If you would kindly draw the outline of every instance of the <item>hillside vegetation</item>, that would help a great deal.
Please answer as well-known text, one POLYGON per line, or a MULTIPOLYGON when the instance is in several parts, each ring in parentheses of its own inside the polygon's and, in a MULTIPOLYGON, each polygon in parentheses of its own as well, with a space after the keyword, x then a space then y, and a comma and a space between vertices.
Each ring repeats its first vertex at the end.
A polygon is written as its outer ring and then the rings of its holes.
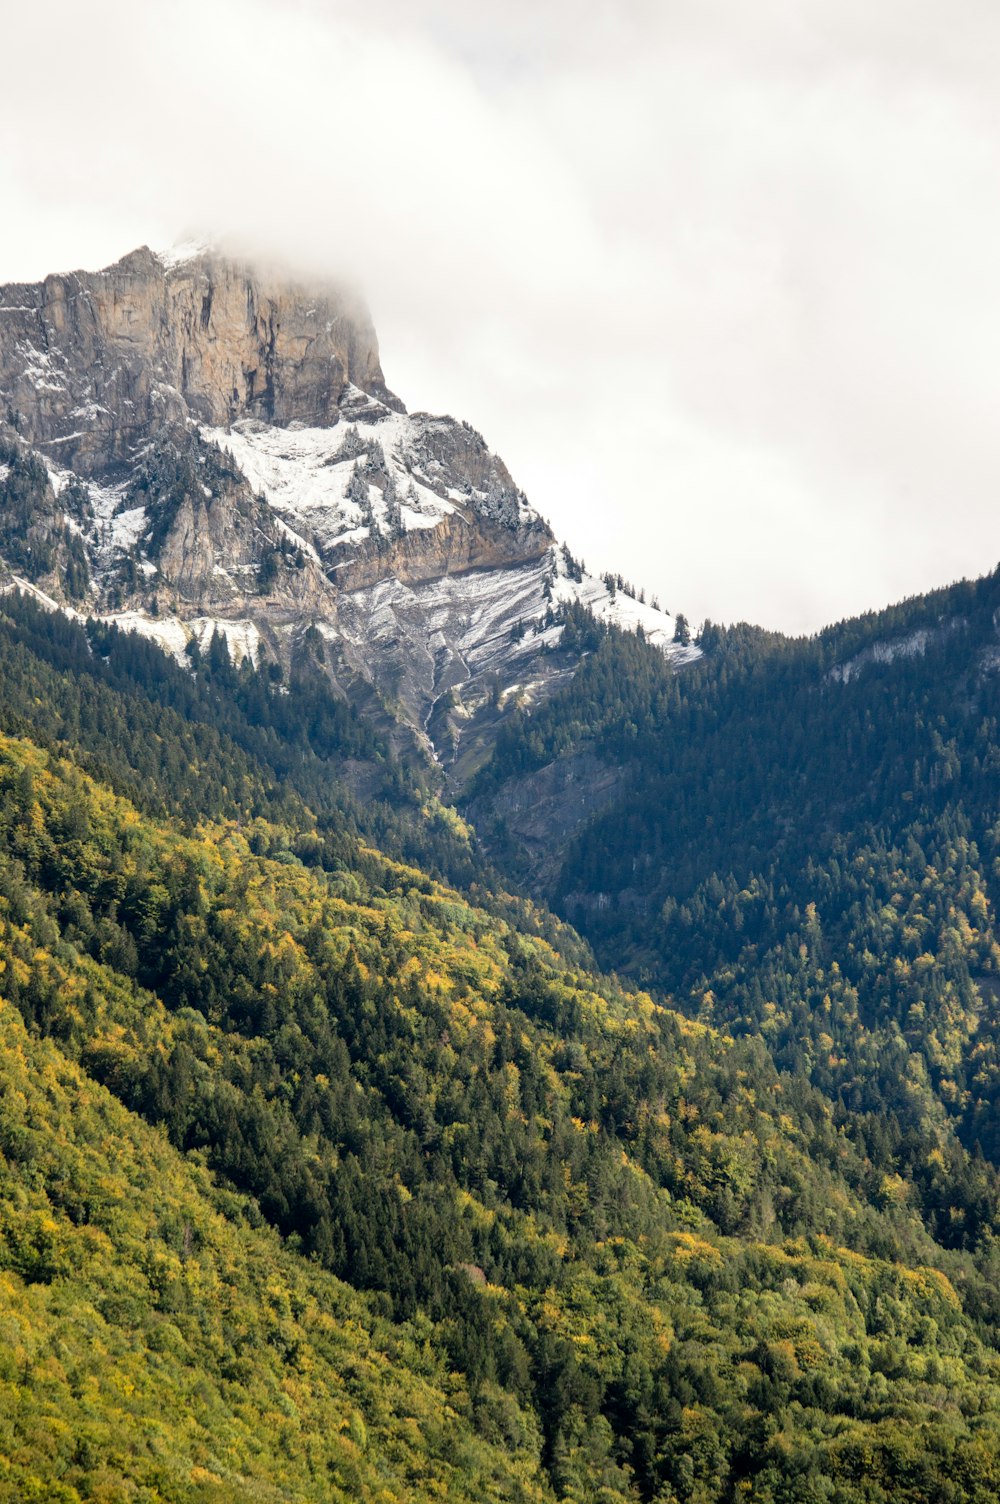
MULTIPOLYGON (((471 898, 374 847, 341 816, 336 842, 301 802, 242 803, 209 737, 200 750, 208 786, 226 790, 211 818, 139 808, 92 771, 132 761, 136 704, 104 685, 115 719, 90 720, 79 756, 65 737, 64 679, 40 659, 38 722, 63 729, 47 750, 10 734, 0 742, 0 1018, 5 1034, 2 1105, 3 1324, 8 1337, 0 1448, 8 1497, 121 1500, 394 1498, 724 1500, 989 1500, 1000 1487, 1000 1376, 990 1250, 985 1238, 939 1240, 883 1143, 863 1143, 803 1071, 779 1072, 761 1040, 737 1037, 589 974, 573 936, 520 901, 471 898)), ((993 1174, 933 1115, 913 1130, 922 1158, 968 1176, 967 1208, 994 1196, 993 1174)))
MULTIPOLYGON (((568 835, 552 895, 558 908, 589 937, 601 961, 661 990, 694 1016, 766 1042, 778 1067, 818 1087, 859 1149, 900 1178, 896 1194, 920 1209, 933 1235, 952 1246, 987 1247, 998 1230, 996 1190, 1000 954, 996 923, 1000 845, 1000 575, 995 574, 795 642, 749 629, 703 629, 706 660, 677 676, 644 644, 604 632, 572 684, 536 715, 510 726, 480 784, 480 802, 508 786, 530 789, 532 770, 564 761, 588 745, 626 770, 627 795, 568 835), (928 1163, 924 1142, 930 1125, 952 1145, 928 1163)), ((501 857, 517 863, 516 840, 500 831, 493 845, 501 857)))

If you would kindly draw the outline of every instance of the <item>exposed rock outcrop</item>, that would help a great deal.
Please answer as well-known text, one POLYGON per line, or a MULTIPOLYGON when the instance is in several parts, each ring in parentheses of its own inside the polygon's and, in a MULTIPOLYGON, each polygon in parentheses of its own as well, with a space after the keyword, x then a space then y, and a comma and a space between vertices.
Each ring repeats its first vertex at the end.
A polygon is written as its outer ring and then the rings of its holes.
POLYGON ((390 577, 406 585, 420 585, 446 576, 515 566, 541 558, 553 545, 552 535, 540 518, 534 518, 517 528, 504 527, 484 518, 470 523, 468 516, 457 509, 432 528, 404 532, 381 549, 343 547, 332 554, 338 587, 344 592, 364 589, 390 577))
POLYGON ((191 419, 216 427, 250 415, 281 426, 294 421, 326 426, 338 422, 340 399, 351 385, 392 411, 402 407, 384 384, 372 320, 356 296, 335 287, 307 289, 276 273, 266 273, 207 251, 174 262, 143 247, 102 272, 51 275, 41 283, 0 288, 0 390, 22 436, 60 464, 94 476, 116 462, 128 462, 151 428, 162 429, 191 419))
POLYGON ((397 742, 409 740, 460 770, 474 770, 508 706, 544 694, 573 667, 558 650, 563 607, 574 599, 669 646, 672 620, 582 574, 475 428, 451 418, 407 412, 385 384, 372 319, 357 296, 335 285, 303 285, 288 275, 205 250, 161 256, 143 247, 100 273, 76 272, 0 289, 0 566, 65 607, 116 619, 182 654, 185 642, 220 630, 235 652, 322 665, 335 692, 349 694, 381 718, 397 742))

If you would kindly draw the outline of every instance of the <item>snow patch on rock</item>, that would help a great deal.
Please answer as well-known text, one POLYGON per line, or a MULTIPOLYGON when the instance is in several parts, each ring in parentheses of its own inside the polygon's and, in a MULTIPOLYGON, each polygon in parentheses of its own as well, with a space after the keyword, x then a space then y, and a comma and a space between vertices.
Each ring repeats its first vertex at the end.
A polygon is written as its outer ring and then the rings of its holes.
MULTIPOLYGON (((135 633, 154 643, 185 668, 191 665, 186 649, 193 639, 203 651, 207 649, 214 635, 218 634, 225 640, 231 660, 238 666, 246 658, 255 666, 259 663, 263 639, 255 623, 249 619, 228 619, 205 616, 186 621, 174 616, 155 617, 135 609, 99 615, 95 619, 124 631, 135 633)), ((47 611, 61 614, 83 624, 88 618, 76 609, 59 602, 21 576, 14 575, 10 582, 0 587, 0 595, 14 591, 32 598, 47 611)))
POLYGON ((14 591, 32 598, 48 612, 61 613, 74 620, 81 621, 85 619, 81 614, 71 607, 61 604, 39 588, 21 576, 14 574, 11 578, 10 582, 0 587, 0 594, 7 594, 14 591))
POLYGON ((919 628, 903 636, 873 642, 849 659, 829 669, 829 678, 841 683, 847 683, 867 667, 873 664, 888 664, 894 661, 924 655, 929 647, 956 629, 960 624, 959 620, 952 619, 941 623, 937 628, 919 628))
POLYGON ((361 433, 352 425, 342 423, 333 428, 277 427, 254 420, 242 420, 229 430, 204 428, 201 436, 229 454, 255 489, 290 527, 319 553, 328 553, 334 546, 363 541, 368 535, 364 510, 365 499, 373 521, 388 535, 394 527, 379 472, 366 470, 368 459, 380 445, 395 489, 399 513, 395 525, 403 531, 434 527, 456 507, 410 471, 404 457, 414 438, 414 419, 382 409, 386 415, 361 433), (362 504, 348 496, 356 465, 369 482, 362 504))
POLYGON ((211 252, 212 247, 207 240, 195 238, 183 238, 162 249, 153 249, 153 254, 166 270, 170 271, 211 252))
POLYGON ((255 667, 259 661, 262 639, 257 626, 249 619, 232 620, 205 616, 186 621, 173 616, 154 617, 140 611, 130 610, 103 615, 99 619, 107 625, 113 625, 124 631, 133 632, 153 642, 182 666, 189 667, 190 661, 187 650, 193 640, 205 651, 217 633, 225 640, 231 660, 238 665, 247 658, 255 667))
POLYGON ((248 619, 231 620, 207 617, 194 618, 189 625, 201 648, 206 650, 216 632, 224 638, 232 661, 238 666, 247 658, 255 668, 259 662, 262 644, 262 637, 255 623, 248 619))

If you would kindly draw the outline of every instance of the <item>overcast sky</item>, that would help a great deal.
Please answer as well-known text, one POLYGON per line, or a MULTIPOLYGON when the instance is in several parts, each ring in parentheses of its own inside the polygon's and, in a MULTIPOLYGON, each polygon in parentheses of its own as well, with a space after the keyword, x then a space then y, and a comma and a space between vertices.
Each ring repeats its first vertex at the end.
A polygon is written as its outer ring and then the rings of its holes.
POLYGON ((164 245, 189 228, 215 232, 309 269, 358 278, 374 311, 387 379, 411 408, 450 411, 479 427, 539 508, 592 568, 620 570, 696 620, 744 618, 799 631, 995 565, 1000 555, 1000 6, 920 0, 624 0, 612 5, 551 0, 367 0, 366 5, 279 0, 42 0, 4 12, 0 128, 0 281, 41 278, 47 271, 106 264, 141 242, 164 245))

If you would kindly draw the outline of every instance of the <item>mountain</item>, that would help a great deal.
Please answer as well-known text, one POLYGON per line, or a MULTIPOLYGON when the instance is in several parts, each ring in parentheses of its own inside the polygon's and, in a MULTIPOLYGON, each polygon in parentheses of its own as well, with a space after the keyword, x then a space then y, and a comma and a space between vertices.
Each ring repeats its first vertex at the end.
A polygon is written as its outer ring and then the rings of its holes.
POLYGON ((565 606, 582 601, 601 618, 638 629, 682 661, 697 651, 673 643, 674 620, 615 580, 593 580, 557 541, 481 436, 465 422, 406 411, 385 384, 371 320, 355 296, 336 286, 299 285, 278 271, 228 259, 210 249, 190 247, 159 257, 144 247, 103 272, 72 274, 0 289, 0 553, 12 579, 65 607, 145 633, 177 656, 221 633, 234 658, 266 659, 287 674, 304 656, 320 662, 332 688, 372 714, 398 747, 452 765, 460 783, 482 760, 506 708, 543 697, 573 672, 577 657, 560 649, 565 606))
POLYGON ((494 1504, 986 1504, 1000 1496, 1000 942, 1000 574, 954 586, 803 639, 705 622, 694 645, 618 579, 587 577, 471 428, 404 409, 385 383, 369 318, 354 296, 191 248, 1 293, 0 584, 0 1499, 172 1503, 454 1500, 494 1504))

